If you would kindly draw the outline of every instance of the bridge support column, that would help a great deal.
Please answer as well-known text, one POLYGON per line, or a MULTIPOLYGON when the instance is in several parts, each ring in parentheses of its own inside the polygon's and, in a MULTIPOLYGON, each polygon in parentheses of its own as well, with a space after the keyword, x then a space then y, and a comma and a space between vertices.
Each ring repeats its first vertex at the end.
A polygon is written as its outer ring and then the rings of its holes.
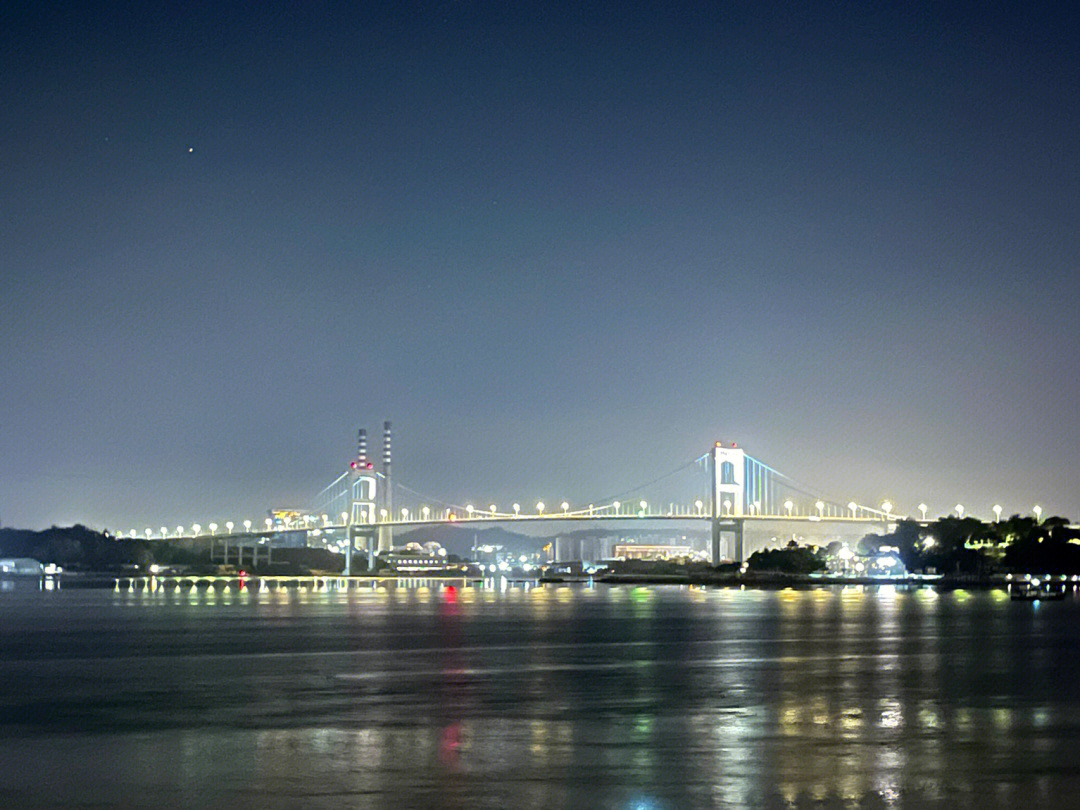
POLYGON ((343 576, 351 576, 351 568, 352 556, 354 545, 354 540, 351 525, 346 525, 345 530, 345 556, 343 576))
POLYGON ((744 561, 744 520, 736 520, 734 523, 734 542, 733 559, 736 564, 742 564, 744 561))
POLYGON ((714 518, 710 521, 711 525, 711 559, 712 565, 716 566, 720 564, 722 558, 721 552, 722 531, 720 521, 714 518))

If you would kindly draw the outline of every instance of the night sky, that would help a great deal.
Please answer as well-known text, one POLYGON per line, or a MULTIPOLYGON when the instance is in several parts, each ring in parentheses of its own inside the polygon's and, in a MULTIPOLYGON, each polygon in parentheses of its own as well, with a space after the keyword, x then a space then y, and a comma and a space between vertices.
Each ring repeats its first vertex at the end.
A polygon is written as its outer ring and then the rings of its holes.
POLYGON ((1080 516, 1080 47, 1078 5, 1023 3, 331 3, 4 3, 0 23, 0 522, 32 527, 75 522, 118 528, 262 517, 269 506, 306 504, 352 457, 355 428, 395 421, 395 474, 412 488, 456 502, 595 501, 666 472, 724 439, 820 491, 912 513, 918 501, 988 517, 990 505, 1080 516))

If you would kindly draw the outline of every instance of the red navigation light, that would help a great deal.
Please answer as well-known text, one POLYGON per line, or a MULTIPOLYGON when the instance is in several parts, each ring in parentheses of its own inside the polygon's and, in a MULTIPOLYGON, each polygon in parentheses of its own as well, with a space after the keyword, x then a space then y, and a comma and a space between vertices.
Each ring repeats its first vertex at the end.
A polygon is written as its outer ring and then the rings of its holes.
POLYGON ((353 470, 357 469, 358 465, 356 461, 352 461, 350 464, 350 466, 353 470))
POLYGON ((373 469, 373 463, 369 461, 366 465, 366 469, 373 469))
POLYGON ((732 448, 737 448, 737 444, 736 442, 732 442, 732 448))
POLYGON ((242 578, 244 578, 247 576, 247 572, 245 570, 241 570, 238 575, 242 578))

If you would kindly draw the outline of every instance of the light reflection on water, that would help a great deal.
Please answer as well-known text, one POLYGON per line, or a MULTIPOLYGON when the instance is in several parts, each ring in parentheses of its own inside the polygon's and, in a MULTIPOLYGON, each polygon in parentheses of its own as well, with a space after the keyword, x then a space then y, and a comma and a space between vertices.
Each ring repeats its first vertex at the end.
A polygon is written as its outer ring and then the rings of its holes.
POLYGON ((0 781, 7 805, 49 807, 90 803, 134 807, 604 807, 1004 807, 1021 800, 1037 806, 1075 791, 1080 767, 1078 634, 1080 606, 1074 599, 1033 607, 981 591, 945 592, 864 587, 776 590, 622 586, 575 587, 375 582, 343 589, 335 579, 318 587, 164 588, 0 592, 0 781))

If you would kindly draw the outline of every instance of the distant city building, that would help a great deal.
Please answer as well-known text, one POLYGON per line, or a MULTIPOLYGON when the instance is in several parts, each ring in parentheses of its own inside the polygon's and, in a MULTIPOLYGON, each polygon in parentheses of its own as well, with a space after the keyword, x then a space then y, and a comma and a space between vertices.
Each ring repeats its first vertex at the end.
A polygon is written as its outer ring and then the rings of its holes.
POLYGON ((614 547, 613 558, 618 559, 629 560, 633 559, 644 560, 667 560, 691 558, 700 555, 691 546, 632 544, 619 544, 614 547))
POLYGON ((44 566, 37 560, 30 558, 5 558, 0 560, 0 575, 32 575, 39 576, 44 573, 44 566))

